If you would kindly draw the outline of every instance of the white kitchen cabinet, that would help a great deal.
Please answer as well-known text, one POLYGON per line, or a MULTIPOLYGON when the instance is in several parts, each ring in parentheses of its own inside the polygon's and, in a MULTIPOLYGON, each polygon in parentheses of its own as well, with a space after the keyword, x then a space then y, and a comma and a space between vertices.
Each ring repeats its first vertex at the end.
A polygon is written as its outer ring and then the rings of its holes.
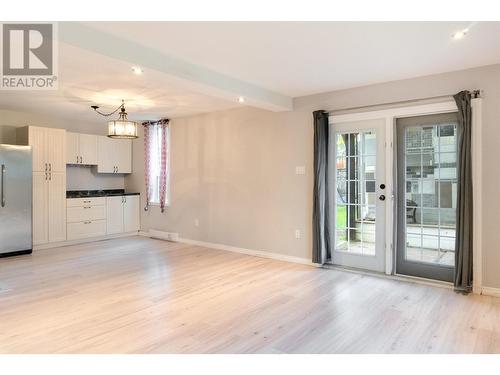
POLYGON ((124 203, 123 207, 124 215, 123 213, 124 219, 124 232, 128 232, 139 231, 140 227, 140 195, 130 195, 128 196, 124 196, 124 203))
POLYGON ((65 200, 66 192, 66 173, 49 173, 48 186, 48 224, 49 242, 58 242, 66 240, 66 198, 65 200))
POLYGON ((132 173, 132 145, 131 140, 123 139, 113 139, 103 136, 98 136, 98 154, 97 173, 132 173))
POLYGON ((113 197, 107 197, 106 199, 107 211, 106 209, 107 217, 107 234, 115 234, 124 232, 124 209, 123 211, 124 197, 122 196, 115 196, 113 197))
POLYGON ((67 132, 66 135, 67 150, 66 155, 66 160, 67 164, 98 165, 98 136, 96 135, 73 133, 67 132))
POLYGON ((48 243, 49 240, 48 235, 48 226, 47 222, 48 214, 48 191, 47 172, 33 172, 32 188, 33 190, 32 215, 32 228, 33 244, 36 245, 48 243), (46 200, 42 198, 46 196, 46 200))
POLYGON ((47 161, 49 165, 49 171, 54 172, 66 172, 66 131, 62 129, 56 129, 46 128, 47 130, 46 134, 47 134, 46 148, 47 154, 47 161))
POLYGON ((67 199, 67 207, 74 207, 93 206, 101 206, 99 205, 105 206, 106 204, 106 197, 86 197, 84 198, 73 198, 67 199))
POLYGON ((32 205, 33 209, 32 215, 33 219, 33 245, 39 245, 54 242, 66 241, 66 206, 64 197, 66 193, 66 177, 65 173, 33 172, 33 201, 32 205))
POLYGON ((19 144, 22 138, 21 144, 28 145, 32 146, 32 170, 35 172, 45 172, 48 168, 46 138, 47 140, 47 133, 45 128, 35 127, 28 127, 26 128, 18 129, 17 139, 19 144))
POLYGON ((88 220, 83 222, 69 223, 67 225, 67 236, 68 240, 76 240, 95 237, 104 236, 106 233, 106 220, 88 220))
POLYGON ((67 132, 66 135, 66 163, 69 164, 79 164, 80 157, 79 148, 79 135, 80 134, 76 133, 67 132))
POLYGON ((130 195, 128 196, 107 197, 107 234, 127 233, 137 231, 140 229, 140 195, 130 195))
POLYGON ((28 145, 32 146, 33 164, 33 195, 32 199, 33 211, 33 243, 37 245, 66 240, 66 137, 65 130, 29 126, 17 129, 17 138, 18 144, 28 145))
POLYGON ((28 145, 32 146, 33 168, 33 172, 44 172, 48 171, 55 172, 65 172, 66 168, 66 131, 63 129, 58 129, 30 126, 17 128, 17 143, 21 145, 28 145))
POLYGON ((102 236, 106 235, 106 198, 102 197, 96 197, 94 198, 75 198, 67 199, 67 240, 73 240, 102 236))

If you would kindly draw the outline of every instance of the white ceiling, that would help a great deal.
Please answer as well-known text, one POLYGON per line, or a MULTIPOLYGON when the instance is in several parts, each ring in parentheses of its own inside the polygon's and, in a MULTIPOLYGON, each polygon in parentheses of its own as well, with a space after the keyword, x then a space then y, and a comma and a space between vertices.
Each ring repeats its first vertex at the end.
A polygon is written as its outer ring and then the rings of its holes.
POLYGON ((500 62, 500 22, 481 22, 474 24, 465 39, 458 41, 452 40, 451 35, 456 31, 469 26, 469 22, 257 22, 139 22, 101 23, 95 22, 88 25, 137 42, 165 53, 292 97, 382 82, 457 70, 500 62))
POLYGON ((205 95, 188 89, 174 78, 156 71, 150 71, 140 76, 133 74, 131 70, 131 64, 62 43, 59 47, 59 89, 39 91, 0 91, 0 106, 5 109, 18 110, 47 115, 52 115, 92 122, 105 122, 106 120, 93 112, 89 106, 96 104, 105 112, 112 112, 120 103, 123 98, 126 102, 126 108, 130 118, 134 120, 157 119, 164 117, 180 117, 193 114, 232 108, 239 104, 205 95))
POLYGON ((459 41, 452 40, 451 33, 470 25, 465 22, 400 23, 336 22, 323 23, 201 22, 99 22, 79 24, 87 29, 70 28, 60 28, 59 65, 59 91, 0 91, 0 108, 47 114, 93 122, 103 122, 89 108, 91 104, 99 104, 105 112, 118 106, 122 98, 126 100, 130 119, 140 120, 167 117, 172 118, 236 107, 238 93, 249 93, 245 104, 280 110, 290 109, 292 97, 485 65, 500 62, 500 22, 474 24, 465 38, 459 41), (130 66, 144 63, 144 74, 140 76, 133 75, 130 66))

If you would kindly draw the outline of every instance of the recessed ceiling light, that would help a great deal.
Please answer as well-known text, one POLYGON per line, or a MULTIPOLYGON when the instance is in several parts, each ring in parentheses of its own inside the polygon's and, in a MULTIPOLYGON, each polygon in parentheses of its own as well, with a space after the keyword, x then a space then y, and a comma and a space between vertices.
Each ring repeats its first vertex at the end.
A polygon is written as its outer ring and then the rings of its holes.
POLYGON ((467 34, 469 30, 468 29, 465 29, 458 31, 453 34, 452 38, 455 40, 459 40, 463 38, 467 34))
POLYGON ((245 102, 245 98, 241 96, 238 98, 238 102, 240 103, 244 103, 245 102))
POLYGON ((139 67, 134 67, 136 66, 132 67, 132 70, 134 74, 139 75, 143 74, 143 70, 139 67))

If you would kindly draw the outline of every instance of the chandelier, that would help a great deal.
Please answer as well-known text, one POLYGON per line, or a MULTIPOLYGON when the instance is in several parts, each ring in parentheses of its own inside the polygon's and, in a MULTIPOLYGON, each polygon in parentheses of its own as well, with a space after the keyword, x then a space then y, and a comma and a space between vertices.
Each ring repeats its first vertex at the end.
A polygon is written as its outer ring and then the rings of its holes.
POLYGON ((127 119, 127 113, 125 109, 125 103, 123 99, 121 105, 115 110, 109 113, 104 113, 98 110, 99 106, 94 105, 90 107, 97 113, 103 116, 108 117, 116 113, 120 110, 118 119, 114 120, 108 121, 108 137, 116 139, 134 139, 138 138, 137 131, 137 124, 135 121, 131 121, 127 119))

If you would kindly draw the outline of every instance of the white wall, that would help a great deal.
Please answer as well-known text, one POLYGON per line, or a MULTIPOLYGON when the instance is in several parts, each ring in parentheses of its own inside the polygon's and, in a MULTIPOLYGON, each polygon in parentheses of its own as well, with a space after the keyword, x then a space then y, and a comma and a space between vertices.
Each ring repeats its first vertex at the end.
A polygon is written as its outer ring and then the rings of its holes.
MULTIPOLYGON (((386 83, 298 98, 294 100, 295 111, 276 113, 250 108, 243 108, 172 120, 172 184, 171 205, 163 215, 156 206, 147 213, 143 212, 142 230, 150 228, 178 232, 181 237, 307 258, 311 257, 311 237, 313 140, 312 111, 319 109, 330 110, 452 94, 465 89, 483 89, 483 126, 484 148, 482 158, 485 174, 483 189, 485 208, 483 214, 483 255, 484 286, 500 288, 500 231, 495 226, 500 210, 500 200, 496 198, 500 180, 497 151, 500 140, 500 64, 486 67, 386 83), (306 176, 295 175, 295 166, 306 166, 306 176), (303 239, 295 240, 295 228, 303 231, 303 239), (193 224, 196 218, 201 222, 199 228, 193 224)), ((142 191, 144 198, 142 138, 134 142, 134 174, 125 179, 125 188, 142 191)))
POLYGON ((67 190, 94 190, 117 189, 124 189, 124 178, 122 175, 110 174, 98 174, 96 171, 96 167, 82 166, 69 166, 66 168, 67 176, 67 190))

